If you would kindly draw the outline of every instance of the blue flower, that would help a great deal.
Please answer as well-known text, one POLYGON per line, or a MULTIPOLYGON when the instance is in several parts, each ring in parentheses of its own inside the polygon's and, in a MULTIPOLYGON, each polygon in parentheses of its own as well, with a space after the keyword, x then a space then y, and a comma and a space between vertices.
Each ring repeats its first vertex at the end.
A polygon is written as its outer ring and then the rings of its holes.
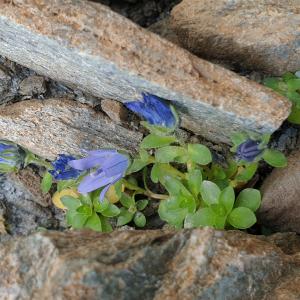
POLYGON ((15 171, 21 166, 23 158, 21 154, 20 150, 18 146, 12 143, 4 141, 0 141, 0 173, 12 172, 15 171))
POLYGON ((53 170, 49 170, 49 173, 57 180, 64 180, 75 179, 79 177, 82 172, 79 171, 73 168, 68 165, 69 162, 75 160, 76 158, 70 155, 60 154, 57 159, 53 162, 52 161, 53 170))
POLYGON ((77 160, 70 161, 69 164, 72 168, 83 171, 84 170, 91 170, 91 173, 84 178, 79 185, 78 190, 80 193, 85 194, 91 192, 100 188, 104 187, 101 192, 99 198, 102 202, 110 186, 114 184, 124 176, 127 169, 129 165, 129 161, 127 156, 120 154, 115 150, 96 150, 94 151, 87 151, 88 156, 84 158, 77 160))
POLYGON ((238 146, 236 154, 237 154, 237 158, 240 160, 244 160, 248 162, 252 162, 255 160, 257 156, 261 154, 263 150, 259 148, 260 142, 261 141, 257 141, 249 139, 248 140, 244 142, 238 146))
POLYGON ((176 118, 173 113, 169 105, 166 104, 163 100, 156 96, 142 92, 143 100, 139 101, 135 101, 129 102, 124 103, 127 108, 145 119, 149 124, 172 128, 176 126, 176 118))

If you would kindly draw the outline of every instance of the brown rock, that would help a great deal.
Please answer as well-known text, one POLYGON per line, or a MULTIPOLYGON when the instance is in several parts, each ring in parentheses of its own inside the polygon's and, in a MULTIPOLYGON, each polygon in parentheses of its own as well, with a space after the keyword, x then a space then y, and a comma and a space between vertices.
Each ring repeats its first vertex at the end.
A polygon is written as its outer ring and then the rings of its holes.
POLYGON ((290 103, 281 96, 268 89, 209 62, 200 59, 183 49, 136 25, 102 5, 88 1, 42 0, 0 0, 0 54, 41 74, 69 85, 75 86, 97 97, 126 101, 139 99, 143 91, 171 100, 189 121, 186 126, 193 129, 198 133, 212 140, 228 142, 228 137, 235 131, 274 132, 289 114, 290 103))
POLYGON ((104 112, 108 115, 110 119, 119 124, 126 121, 127 119, 127 111, 123 104, 117 101, 112 100, 108 99, 105 99, 101 100, 101 107, 104 112))
POLYGON ((9 174, 9 175, 13 181, 18 182, 19 185, 23 187, 24 190, 31 194, 31 199, 40 205, 44 207, 48 207, 52 203, 51 196, 49 193, 44 194, 41 190, 41 177, 33 172, 33 170, 29 168, 28 168, 20 170, 18 173, 13 173, 9 174))
POLYGON ((177 34, 182 46, 203 57, 211 59, 221 59, 255 70, 263 71, 269 74, 280 75, 285 72, 290 71, 296 71, 300 69, 300 0, 257 0, 253 1, 243 0, 217 0, 213 1, 207 0, 184 0, 173 9, 171 15, 172 16, 171 23, 173 29, 177 34))
POLYGON ((31 100, 19 102, 5 107, 0 110, 0 139, 4 139, 12 141, 22 146, 36 154, 49 159, 54 159, 59 154, 71 154, 75 155, 82 154, 82 149, 110 148, 128 151, 130 153, 135 152, 142 138, 142 134, 131 131, 115 124, 102 114, 87 106, 71 100, 61 99, 48 99, 43 101, 39 100, 31 100))
POLYGON ((30 76, 26 78, 20 83, 19 92, 22 95, 30 96, 43 94, 44 93, 46 92, 45 81, 45 80, 43 77, 39 76, 30 76))
POLYGON ((300 158, 300 152, 295 150, 288 158, 288 164, 286 168, 274 169, 262 185, 261 190, 263 196, 262 203, 258 213, 259 222, 277 231, 294 231, 300 233, 300 158))
POLYGON ((276 296, 271 300, 284 299, 280 296, 288 290, 290 294, 300 296, 299 289, 299 256, 286 254, 266 238, 260 238, 240 232, 220 232, 209 229, 196 230, 172 231, 120 231, 109 234, 102 234, 91 232, 53 232, 39 233, 0 244, 0 295, 1 299, 108 299, 167 299, 188 299, 234 299, 264 299, 276 290, 276 296), (293 281, 285 281, 293 274, 293 281))

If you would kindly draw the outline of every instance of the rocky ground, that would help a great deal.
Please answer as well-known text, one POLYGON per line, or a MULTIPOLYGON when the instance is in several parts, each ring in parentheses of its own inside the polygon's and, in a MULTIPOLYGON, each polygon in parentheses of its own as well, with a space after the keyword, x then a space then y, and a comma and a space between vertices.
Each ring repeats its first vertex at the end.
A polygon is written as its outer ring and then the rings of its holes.
MULTIPOLYGON (((167 99, 173 99, 182 116, 182 125, 178 132, 181 137, 194 142, 201 141, 215 151, 215 159, 222 161, 228 152, 228 129, 246 129, 275 131, 270 144, 288 155, 288 168, 274 170, 262 164, 256 179, 256 187, 261 188, 263 195, 262 205, 258 213, 259 225, 248 232, 284 232, 266 237, 237 231, 221 232, 207 229, 187 230, 180 232, 158 230, 148 231, 127 230, 109 235, 84 232, 67 232, 63 212, 52 205, 50 194, 43 195, 40 190, 40 169, 29 167, 16 174, 0 175, 0 254, 1 260, 0 299, 141 299, 288 299, 300 299, 300 254, 300 207, 299 203, 300 171, 300 127, 284 122, 289 112, 289 104, 285 99, 257 84, 265 77, 300 70, 299 30, 300 26, 299 4, 296 0, 274 1, 258 1, 255 5, 241 1, 223 1, 177 0, 125 1, 103 0, 98 1, 147 29, 143 30, 104 9, 78 1, 78 9, 63 2, 59 5, 44 3, 45 11, 33 1, 12 1, 12 7, 0 0, 0 138, 11 140, 48 159, 54 159, 58 153, 78 154, 83 147, 113 147, 134 153, 143 135, 138 119, 121 104, 144 88, 151 89, 167 99), (6 33, 15 30, 14 24, 9 27, 2 17, 26 27, 28 37, 35 46, 32 50, 27 40, 22 44, 22 33, 18 37, 23 47, 15 47, 13 37, 6 33), (148 30, 154 32, 173 44, 149 34, 148 30), (82 67, 78 73, 76 60, 81 61, 82 67), (54 51, 46 47, 49 38, 54 51), (106 36, 112 33, 113 39, 108 42, 106 36), (64 9, 77 16, 63 14, 64 9), (35 27, 30 23, 31 18, 39 26, 35 27), (101 32, 104 23, 108 31, 101 32), (109 62, 117 67, 111 70, 109 62), (188 49, 194 56, 180 48, 188 49), (50 17, 46 9, 53 11, 50 17)), ((153 216, 148 228, 160 228, 164 225, 153 216)))

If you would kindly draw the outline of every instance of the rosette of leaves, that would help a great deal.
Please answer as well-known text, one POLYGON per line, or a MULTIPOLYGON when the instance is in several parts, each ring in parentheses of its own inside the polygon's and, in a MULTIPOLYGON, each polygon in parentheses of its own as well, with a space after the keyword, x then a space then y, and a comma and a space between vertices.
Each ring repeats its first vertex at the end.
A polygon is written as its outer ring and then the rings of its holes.
POLYGON ((277 167, 279 168, 287 166, 287 160, 284 154, 276 149, 272 149, 268 148, 268 144, 270 139, 270 135, 266 134, 262 136, 257 135, 253 134, 251 135, 243 133, 235 133, 231 138, 233 146, 230 150, 236 154, 240 146, 248 141, 254 141, 257 143, 256 150, 256 155, 253 155, 250 160, 243 159, 243 154, 239 157, 228 161, 228 167, 226 168, 218 167, 222 169, 219 174, 223 172, 225 176, 229 181, 232 186, 237 186, 242 183, 245 183, 252 179, 258 167, 259 161, 264 160, 268 164, 273 167, 277 167))
POLYGON ((210 181, 203 181, 200 189, 201 201, 200 206, 195 213, 190 213, 185 217, 184 224, 184 228, 190 228, 206 226, 210 226, 219 229, 229 228, 246 229, 252 226, 256 223, 256 219, 255 212, 259 207, 261 203, 261 196, 258 190, 250 188, 245 189, 239 193, 239 194, 236 200, 234 190, 230 185, 222 190, 214 183, 210 181))
POLYGON ((272 89, 282 95, 288 98, 292 103, 292 111, 289 117, 288 116, 288 121, 295 124, 300 124, 300 78, 294 74, 289 72, 280 77, 274 77, 266 78, 263 83, 268 87, 272 89))

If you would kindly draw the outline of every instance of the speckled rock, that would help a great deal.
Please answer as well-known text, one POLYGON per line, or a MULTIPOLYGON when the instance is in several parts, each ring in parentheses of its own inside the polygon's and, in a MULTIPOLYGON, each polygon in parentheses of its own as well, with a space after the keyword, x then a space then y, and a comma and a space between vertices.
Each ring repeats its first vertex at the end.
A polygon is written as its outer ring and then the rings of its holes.
POLYGON ((127 121, 128 113, 127 115, 127 110, 123 104, 117 101, 116 101, 109 99, 103 99, 101 102, 101 107, 102 111, 106 113, 108 115, 110 119, 114 121, 115 123, 120 124, 127 121))
POLYGON ((184 0, 174 8, 173 7, 171 24, 173 29, 177 34, 181 44, 186 48, 202 57, 213 59, 221 59, 245 67, 249 69, 263 71, 269 74, 280 75, 287 71, 296 71, 300 69, 300 0, 257 0, 253 1, 245 0, 184 0))
MULTIPOLYGON (((41 200, 41 195, 38 195, 37 190, 34 194, 32 186, 37 183, 33 181, 30 188, 30 179, 28 176, 25 183, 21 178, 11 174, 12 175, 0 175, 0 236, 4 229, 12 236, 29 234, 35 231, 40 227, 52 229, 58 229, 66 227, 62 211, 56 210, 53 206, 49 207, 45 207, 45 203, 40 204, 41 200)), ((2 286, 0 283, 0 298, 4 299, 1 295, 2 286)), ((49 196, 45 195, 45 201, 49 201, 49 196)), ((28 169, 26 172, 29 173, 28 169)))
POLYGON ((258 212, 259 222, 277 231, 294 231, 300 233, 300 151, 296 150, 289 155, 287 167, 274 169, 264 182, 261 188, 262 196, 263 194, 262 204, 258 212))
POLYGON ((31 100, 19 102, 0 109, 0 139, 4 139, 12 141, 22 146, 36 154, 49 159, 55 159, 57 155, 62 153, 77 155, 82 154, 82 149, 90 150, 101 148, 109 148, 123 150, 133 153, 137 150, 139 143, 142 139, 142 133, 132 131, 114 123, 110 120, 102 112, 97 112, 88 106, 74 101, 63 99, 48 99, 46 100, 31 100))
POLYGON ((42 94, 46 92, 45 81, 45 79, 41 76, 30 76, 26 78, 20 83, 19 92, 22 96, 23 95, 29 96, 38 95, 42 94))
POLYGON ((276 236, 271 239, 253 236, 240 232, 220 232, 207 229, 201 230, 169 231, 120 231, 109 234, 102 234, 91 232, 52 232, 40 233, 6 242, 0 244, 0 299, 79 299, 113 299, 139 299, 173 300, 182 299, 191 300, 196 299, 203 300, 212 299, 216 300, 229 299, 235 300, 244 299, 285 299, 281 297, 288 290, 290 296, 300 297, 299 284, 299 237, 285 235, 286 240, 292 239, 298 246, 289 253, 284 252, 285 248, 276 245, 276 236), (292 276, 294 280, 285 281, 292 276))
POLYGON ((142 92, 148 92, 172 101, 186 120, 182 126, 215 141, 229 142, 229 136, 235 131, 253 131, 263 133, 270 133, 277 129, 289 114, 290 104, 286 99, 267 88, 193 55, 189 52, 136 25, 127 19, 115 13, 105 6, 87 1, 55 0, 18 0, 8 1, 0 0, 0 54, 43 75, 70 86, 75 86, 96 97, 118 100, 122 102, 140 99, 142 92))

